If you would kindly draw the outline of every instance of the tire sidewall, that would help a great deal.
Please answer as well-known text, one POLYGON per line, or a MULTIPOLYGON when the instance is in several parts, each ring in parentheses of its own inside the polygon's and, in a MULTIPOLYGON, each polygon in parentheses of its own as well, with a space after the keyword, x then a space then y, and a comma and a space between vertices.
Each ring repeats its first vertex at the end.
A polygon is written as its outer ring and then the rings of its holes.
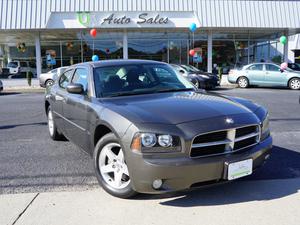
POLYGON ((104 146, 110 143, 116 143, 120 144, 121 147, 125 158, 126 158, 126 154, 122 145, 117 137, 113 133, 109 133, 102 137, 97 143, 93 154, 94 166, 96 177, 103 189, 112 195, 117 197, 124 198, 129 198, 135 195, 137 193, 132 189, 131 180, 128 186, 122 189, 116 189, 110 186, 103 178, 100 172, 100 170, 98 162, 101 151, 104 146))

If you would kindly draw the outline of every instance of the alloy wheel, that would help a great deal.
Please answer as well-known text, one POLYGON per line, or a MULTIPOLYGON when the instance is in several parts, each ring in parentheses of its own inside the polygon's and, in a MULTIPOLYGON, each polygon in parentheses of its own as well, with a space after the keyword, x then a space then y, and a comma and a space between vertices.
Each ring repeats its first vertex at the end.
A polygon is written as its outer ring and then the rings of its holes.
POLYGON ((300 79, 292 79, 290 83, 290 85, 291 89, 295 90, 299 90, 300 88, 300 79))
POLYGON ((54 83, 54 81, 50 79, 51 80, 47 80, 46 85, 46 87, 52 86, 54 83))
POLYGON ((239 87, 244 88, 246 88, 248 85, 248 80, 245 78, 240 78, 238 81, 238 83, 239 87))
POLYGON ((106 183, 113 188, 117 189, 121 189, 125 188, 129 185, 130 181, 130 179, 127 165, 126 164, 123 152, 121 146, 117 143, 109 143, 102 148, 98 161, 98 165, 101 175, 106 183))

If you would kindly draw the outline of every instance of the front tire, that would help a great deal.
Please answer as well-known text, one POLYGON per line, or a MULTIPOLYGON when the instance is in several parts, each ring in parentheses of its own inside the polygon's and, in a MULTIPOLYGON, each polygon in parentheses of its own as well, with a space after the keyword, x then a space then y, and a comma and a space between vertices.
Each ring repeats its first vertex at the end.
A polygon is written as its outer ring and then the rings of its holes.
POLYGON ((98 181, 105 191, 112 195, 116 197, 123 198, 130 198, 137 194, 133 189, 131 185, 131 181, 128 170, 124 154, 124 152, 118 139, 113 133, 109 133, 102 137, 98 142, 95 148, 94 153, 94 165, 96 176, 98 181))
POLYGON ((239 77, 237 82, 239 87, 241 88, 245 88, 249 87, 249 82, 248 78, 244 77, 239 77))
POLYGON ((289 88, 293 90, 300 90, 300 79, 298 78, 292 78, 289 82, 289 88))

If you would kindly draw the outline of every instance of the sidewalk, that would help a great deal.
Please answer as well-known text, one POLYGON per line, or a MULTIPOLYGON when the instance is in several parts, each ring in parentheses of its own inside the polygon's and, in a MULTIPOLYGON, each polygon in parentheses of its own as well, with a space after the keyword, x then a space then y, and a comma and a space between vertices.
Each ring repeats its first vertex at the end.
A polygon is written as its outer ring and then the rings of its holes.
POLYGON ((32 79, 32 83, 30 87, 28 84, 27 79, 1 79, 2 83, 3 83, 4 91, 9 91, 26 90, 44 90, 44 89, 40 87, 38 78, 33 78, 35 79, 32 79))
POLYGON ((174 195, 140 195, 138 199, 130 200, 118 199, 107 194, 100 188, 78 192, 59 192, 6 195, 0 195, 0 225, 20 224, 31 225, 82 225, 86 224, 91 225, 95 224, 111 225, 109 224, 124 225, 140 225, 159 224, 164 225, 168 224, 173 225, 179 224, 186 225, 191 224, 195 225, 200 224, 211 225, 209 224, 228 225, 254 225, 281 225, 285 224, 292 225, 299 225, 300 205, 300 178, 294 179, 258 181, 239 181, 206 189, 174 195))

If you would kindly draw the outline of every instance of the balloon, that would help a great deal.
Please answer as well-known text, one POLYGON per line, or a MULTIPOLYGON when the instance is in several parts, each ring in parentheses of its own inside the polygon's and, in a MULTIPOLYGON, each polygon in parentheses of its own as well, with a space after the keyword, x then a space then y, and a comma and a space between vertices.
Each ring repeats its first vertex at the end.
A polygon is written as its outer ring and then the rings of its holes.
POLYGON ((195 23, 191 23, 189 27, 189 28, 191 32, 195 32, 197 28, 197 25, 195 23))
POLYGON ((287 42, 287 37, 285 36, 281 36, 280 39, 280 43, 284 44, 284 46, 287 42))
POLYGON ((280 66, 280 69, 283 70, 287 69, 288 65, 285 61, 284 64, 283 62, 280 66))
POLYGON ((195 51, 194 49, 191 49, 189 52, 190 55, 193 56, 194 56, 196 52, 195 51))
POLYGON ((93 63, 94 62, 99 61, 99 59, 98 55, 93 55, 92 58, 93 63))
POLYGON ((90 30, 90 35, 94 38, 95 38, 97 34, 97 30, 93 28, 93 29, 90 30))

